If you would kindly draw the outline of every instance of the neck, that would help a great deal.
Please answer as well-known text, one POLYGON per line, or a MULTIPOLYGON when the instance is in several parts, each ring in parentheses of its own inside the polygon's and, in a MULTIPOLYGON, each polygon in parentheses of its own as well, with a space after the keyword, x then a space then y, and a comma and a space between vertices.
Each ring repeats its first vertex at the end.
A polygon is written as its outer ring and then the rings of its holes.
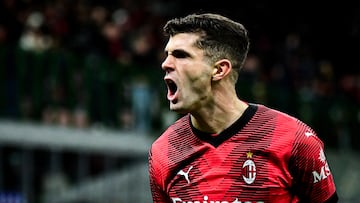
POLYGON ((241 117, 245 110, 248 106, 248 104, 242 101, 236 97, 231 97, 234 98, 230 101, 228 97, 221 97, 210 107, 206 108, 194 113, 193 111, 191 114, 191 121, 193 126, 199 130, 210 133, 216 134, 220 133, 227 128, 237 120, 241 117))

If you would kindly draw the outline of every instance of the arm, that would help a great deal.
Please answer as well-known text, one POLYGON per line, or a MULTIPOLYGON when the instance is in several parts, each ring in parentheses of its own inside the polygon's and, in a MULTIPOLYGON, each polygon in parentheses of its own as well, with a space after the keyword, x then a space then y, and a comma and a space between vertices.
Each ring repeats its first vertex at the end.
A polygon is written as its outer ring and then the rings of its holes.
POLYGON ((152 151, 150 150, 148 155, 149 175, 150 186, 153 202, 154 203, 165 203, 170 202, 166 194, 163 190, 160 184, 162 175, 161 177, 161 171, 157 169, 155 160, 154 160, 152 155, 152 151))
POLYGON ((334 180, 328 163, 326 159, 323 142, 317 137, 315 132, 307 127, 305 129, 297 132, 297 136, 293 145, 291 158, 289 164, 289 168, 293 178, 293 185, 292 189, 293 195, 298 197, 301 202, 325 202, 329 203, 338 201, 334 180))

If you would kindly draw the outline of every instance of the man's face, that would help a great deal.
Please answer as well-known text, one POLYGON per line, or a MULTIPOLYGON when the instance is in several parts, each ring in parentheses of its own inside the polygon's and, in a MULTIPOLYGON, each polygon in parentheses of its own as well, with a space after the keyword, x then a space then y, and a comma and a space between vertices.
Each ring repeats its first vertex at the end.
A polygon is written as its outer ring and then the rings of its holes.
POLYGON ((185 113, 199 111, 208 102, 211 95, 211 83, 213 67, 207 62, 204 56, 204 51, 194 46, 195 41, 198 39, 198 35, 191 33, 180 33, 169 38, 169 40, 165 48, 166 57, 162 64, 162 69, 166 72, 164 79, 168 89, 167 98, 170 103, 170 109, 180 113, 185 113))

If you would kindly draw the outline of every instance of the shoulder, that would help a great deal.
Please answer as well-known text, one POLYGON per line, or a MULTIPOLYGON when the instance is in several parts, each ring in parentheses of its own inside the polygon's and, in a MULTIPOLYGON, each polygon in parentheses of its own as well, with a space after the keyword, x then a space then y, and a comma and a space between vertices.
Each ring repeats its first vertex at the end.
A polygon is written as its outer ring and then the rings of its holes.
POLYGON ((267 107, 262 105, 258 105, 258 116, 265 120, 268 124, 263 128, 272 128, 272 142, 276 143, 277 140, 280 143, 284 143, 290 144, 289 147, 292 157, 306 157, 309 159, 318 159, 318 154, 322 152, 324 145, 322 141, 318 136, 315 130, 307 124, 299 119, 291 115, 278 110, 267 107), (314 154, 314 157, 310 156, 309 153, 314 154))
POLYGON ((284 112, 271 108, 267 107, 263 105, 257 105, 258 107, 257 113, 255 114, 254 118, 261 121, 256 121, 260 124, 264 125, 261 129, 271 129, 273 138, 275 139, 277 138, 283 140, 287 140, 293 143, 293 147, 299 147, 299 145, 314 145, 322 144, 321 140, 318 138, 316 133, 314 129, 296 117, 284 112))
POLYGON ((180 118, 171 125, 153 142, 151 146, 151 152, 153 156, 157 156, 163 154, 164 154, 164 150, 168 150, 171 144, 169 143, 176 144, 176 140, 183 139, 190 130, 191 132, 190 120, 189 115, 184 115, 184 116, 180 118))
POLYGON ((292 116, 289 114, 284 112, 267 106, 260 104, 252 104, 254 107, 254 105, 257 106, 257 111, 256 115, 261 118, 269 120, 276 119, 282 121, 284 121, 286 125, 287 124, 294 122, 297 122, 298 120, 296 117, 292 116))
POLYGON ((275 130, 279 132, 288 133, 292 133, 297 134, 297 132, 310 127, 308 126, 303 122, 294 116, 276 109, 268 107, 263 105, 257 104, 258 108, 257 112, 254 117, 255 118, 261 121, 264 125, 268 125, 275 130))
POLYGON ((185 115, 177 120, 177 121, 168 127, 152 144, 149 151, 149 167, 153 178, 157 180, 159 185, 164 186, 166 185, 166 181, 168 177, 175 169, 178 163, 183 157, 185 153, 183 149, 183 145, 188 141, 186 141, 192 134, 190 123, 190 119, 188 115, 185 115), (176 161, 172 158, 176 157, 176 161))

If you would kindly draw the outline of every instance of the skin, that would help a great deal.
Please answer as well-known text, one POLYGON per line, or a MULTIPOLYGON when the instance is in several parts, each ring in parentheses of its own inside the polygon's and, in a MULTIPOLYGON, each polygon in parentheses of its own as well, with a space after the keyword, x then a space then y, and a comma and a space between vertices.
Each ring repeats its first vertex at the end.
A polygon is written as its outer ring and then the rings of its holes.
POLYGON ((248 105, 237 97, 234 82, 230 80, 229 74, 232 70, 232 66, 230 61, 226 59, 222 59, 212 64, 204 55, 204 51, 193 45, 199 36, 194 33, 181 33, 170 37, 165 48, 166 57, 162 64, 162 68, 165 72, 164 81, 171 80, 175 82, 177 86, 177 90, 174 94, 168 87, 168 99, 170 102, 170 110, 180 113, 190 113, 193 126, 202 131, 214 134, 218 134, 228 127, 233 123, 241 116, 248 105))

